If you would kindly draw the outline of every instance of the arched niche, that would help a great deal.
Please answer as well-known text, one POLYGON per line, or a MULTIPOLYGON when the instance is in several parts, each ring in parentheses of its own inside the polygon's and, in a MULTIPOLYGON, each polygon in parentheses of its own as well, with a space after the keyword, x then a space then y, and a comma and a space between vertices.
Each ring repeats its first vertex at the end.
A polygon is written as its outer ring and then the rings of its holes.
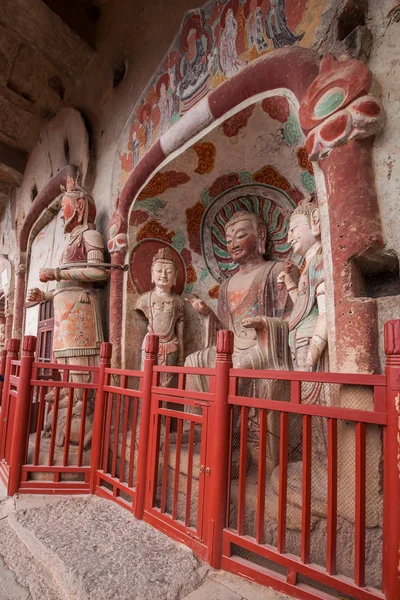
MULTIPOLYGON (((140 363, 140 348, 146 329, 142 316, 135 311, 138 295, 150 289, 149 271, 152 257, 161 245, 175 249, 184 282, 183 295, 189 297, 196 294, 203 298, 212 308, 216 309, 219 285, 236 267, 227 254, 224 236, 224 225, 232 214, 240 209, 254 212, 263 217, 268 227, 267 256, 276 260, 286 260, 291 254, 287 239, 288 217, 301 199, 315 191, 313 169, 304 149, 305 137, 298 120, 299 103, 295 95, 286 88, 279 88, 258 95, 228 113, 225 119, 218 120, 167 159, 134 198, 127 216, 127 252, 126 261, 129 267, 123 283, 123 364, 128 367, 138 367, 140 363)), ((198 316, 188 304, 185 316, 185 355, 201 348, 201 336, 198 316)))
MULTIPOLYGON (((208 274, 201 279, 202 273, 206 266, 203 256, 190 248, 186 210, 195 212, 201 201, 201 195, 211 188, 219 178, 235 172, 238 178, 243 169, 243 183, 268 185, 271 177, 281 177, 281 187, 270 191, 279 194, 287 216, 291 200, 293 208, 299 199, 311 191, 314 184, 310 183, 309 188, 301 178, 303 172, 312 178, 307 169, 300 166, 301 158, 299 149, 304 147, 305 138, 298 121, 299 105, 308 87, 317 75, 319 63, 316 53, 298 46, 272 52, 244 68, 197 103, 152 146, 134 168, 120 194, 110 223, 108 248, 114 265, 129 265, 135 245, 143 239, 159 239, 160 234, 150 231, 152 221, 165 220, 164 242, 175 246, 180 243, 172 232, 182 231, 184 238, 181 244, 180 254, 188 241, 184 260, 186 285, 194 285, 185 293, 195 293, 199 283, 213 305, 216 301, 211 290, 219 283, 208 274), (190 181, 168 185, 163 192, 165 199, 150 190, 154 183, 166 177, 167 171, 184 172, 185 167, 190 181), (292 143, 281 143, 287 147, 287 156, 274 164, 273 144, 280 144, 278 138, 271 139, 281 130, 281 139, 289 138, 292 128, 297 137, 292 143), (246 156, 246 135, 251 135, 253 147, 258 137, 267 136, 271 147, 258 148, 259 158, 253 161, 254 148, 246 156), (151 198, 158 198, 162 204, 151 219, 147 210, 145 222, 139 228, 134 221, 145 217, 136 211, 149 207, 151 198), (238 150, 230 163, 223 149, 224 145, 238 150), (265 179, 261 173, 258 182, 252 177, 264 167, 272 167, 265 179), (211 157, 206 150, 208 142, 217 147, 217 159, 211 157), (177 199, 179 194, 188 194, 191 198, 182 204, 177 199), (175 225, 168 221, 176 211, 175 225), (246 134, 249 126, 254 133, 246 134), (211 168, 210 160, 218 163, 211 168), (292 198, 284 189, 292 191, 292 198), (139 231, 147 226, 148 232, 139 231), (291 172, 296 169, 296 178, 291 172)), ((112 340, 114 363, 138 367, 140 340, 145 332, 144 324, 134 310, 137 289, 130 273, 114 268, 111 274, 110 342, 112 340)), ((192 221, 202 220, 203 214, 193 217, 192 221)), ((199 340, 197 332, 194 337, 199 340)))
MULTIPOLYGON (((26 318, 25 301, 28 282, 38 286, 38 269, 48 265, 53 259, 58 260, 63 237, 58 217, 60 186, 65 185, 68 176, 75 178, 79 176, 81 184, 85 183, 89 168, 89 137, 85 122, 81 114, 74 108, 63 108, 42 129, 38 141, 31 154, 25 171, 24 178, 18 193, 18 204, 21 208, 18 217, 21 221, 16 262, 16 273, 14 311, 13 337, 20 338, 25 330, 24 324, 26 318)), ((28 307, 30 324, 27 331, 33 333, 36 318, 34 314, 38 309, 30 310, 28 307)))
MULTIPOLYGON (((375 261, 385 268, 384 247, 372 165, 372 152, 374 137, 384 123, 384 113, 381 103, 371 93, 372 75, 361 61, 352 59, 336 61, 329 54, 319 61, 314 52, 303 48, 293 47, 274 51, 245 67, 199 101, 159 138, 147 151, 130 174, 118 198, 109 229, 109 247, 114 265, 122 266, 128 261, 132 243, 129 237, 131 204, 140 202, 140 196, 159 172, 163 172, 171 161, 203 141, 208 133, 258 102, 274 96, 284 96, 300 109, 298 115, 304 132, 306 153, 313 162, 318 199, 320 207, 330 335, 329 342, 331 369, 348 372, 379 372, 377 304, 379 300, 356 287, 375 261), (363 335, 353 336, 354 322, 363 335), (352 228, 347 227, 350 204, 352 228), (346 352, 350 338, 354 352, 346 352), (354 230, 361 232, 358 236, 351 235, 354 230)), ((124 292, 127 275, 116 269, 111 274, 111 290, 110 339, 114 345, 114 361, 120 363, 126 324, 124 317, 124 292)))

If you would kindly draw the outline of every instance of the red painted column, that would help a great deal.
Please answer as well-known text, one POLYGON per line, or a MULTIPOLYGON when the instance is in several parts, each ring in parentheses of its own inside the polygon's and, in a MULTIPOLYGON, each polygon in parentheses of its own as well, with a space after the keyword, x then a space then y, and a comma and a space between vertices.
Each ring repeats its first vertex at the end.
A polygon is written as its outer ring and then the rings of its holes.
POLYGON ((15 292, 13 317, 13 337, 16 338, 21 339, 22 335, 23 322, 24 318, 24 312, 26 288, 26 264, 21 264, 16 268, 15 287, 15 292))
POLYGON ((356 139, 332 150, 329 156, 320 160, 319 164, 324 175, 327 193, 330 228, 333 275, 336 347, 336 369, 340 372, 350 372, 367 373, 376 372, 379 367, 377 316, 376 300, 372 299, 354 297, 353 291, 358 282, 352 283, 351 259, 368 251, 373 252, 383 247, 383 239, 374 178, 374 168, 372 162, 373 137, 365 139, 356 139))
POLYGON ((29 417, 32 392, 31 383, 32 367, 36 345, 36 336, 25 336, 23 342, 20 372, 18 386, 18 393, 16 402, 14 428, 12 434, 12 440, 10 460, 10 466, 8 488, 8 493, 11 497, 17 493, 20 485, 21 470, 25 457, 27 445, 27 438, 29 434, 29 417))
POLYGON ((228 403, 229 387, 229 373, 232 366, 233 338, 233 332, 226 330, 220 330, 217 335, 217 352, 215 394, 215 401, 210 407, 209 424, 212 434, 209 438, 211 446, 208 456, 209 464, 205 465, 210 468, 210 479, 208 487, 209 503, 208 561, 213 568, 221 569, 222 545, 222 533, 226 523, 226 512, 228 488, 228 475, 230 419, 230 408, 228 403))
POLYGON ((12 312, 10 315, 7 311, 6 322, 6 340, 11 339, 12 337, 13 320, 13 316, 12 312))
MULTIPOLYGON (((121 368, 122 351, 122 326, 124 279, 124 271, 119 268, 113 268, 110 274, 110 307, 111 307, 109 323, 110 333, 110 341, 113 347, 113 365, 117 368, 121 368)), ((123 266, 126 252, 124 251, 116 251, 111 253, 111 264, 123 266)))
POLYGON ((102 450, 104 421, 105 415, 105 406, 106 394, 103 387, 109 383, 110 375, 105 373, 105 369, 110 367, 112 352, 112 344, 107 342, 102 342, 100 349, 100 359, 98 379, 98 386, 96 396, 94 412, 93 431, 91 453, 91 481, 90 485, 91 493, 95 493, 96 483, 96 475, 97 471, 100 467, 102 450))
POLYGON ((147 464, 149 440, 151 405, 151 390, 153 382, 153 368, 157 363, 157 356, 159 343, 158 336, 151 334, 146 335, 145 350, 145 355, 143 371, 143 379, 141 389, 142 393, 140 413, 140 423, 139 440, 137 462, 136 493, 135 515, 137 519, 143 519, 145 499, 146 484, 147 464))
POLYGON ((9 402, 9 379, 11 371, 11 361, 18 359, 18 356, 20 344, 20 339, 10 338, 7 342, 7 348, 6 350, 7 354, 5 367, 3 388, 1 402, 0 434, 0 460, 5 457, 5 450, 6 434, 8 426, 9 402))
POLYGON ((384 576, 383 585, 386 600, 398 600, 400 596, 400 320, 394 320, 385 323, 385 342, 387 389, 387 411, 388 419, 385 433, 384 454, 384 498, 383 567, 384 576))

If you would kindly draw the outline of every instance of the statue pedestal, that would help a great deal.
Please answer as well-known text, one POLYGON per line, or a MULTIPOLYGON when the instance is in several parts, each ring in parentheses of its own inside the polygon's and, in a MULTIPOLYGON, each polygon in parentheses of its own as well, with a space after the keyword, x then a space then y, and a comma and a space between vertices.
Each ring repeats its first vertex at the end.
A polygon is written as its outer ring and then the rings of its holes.
MULTIPOLYGON (((327 513, 327 470, 320 465, 312 469, 311 488, 311 493, 312 503, 311 510, 313 515, 325 517, 327 513)), ((288 464, 287 489, 287 504, 300 509, 300 518, 301 518, 302 498, 302 471, 303 467, 302 462, 296 462, 288 464)), ((279 466, 271 473, 271 484, 274 492, 277 496, 279 492, 279 466)), ((301 527, 301 520, 298 526, 301 527)))

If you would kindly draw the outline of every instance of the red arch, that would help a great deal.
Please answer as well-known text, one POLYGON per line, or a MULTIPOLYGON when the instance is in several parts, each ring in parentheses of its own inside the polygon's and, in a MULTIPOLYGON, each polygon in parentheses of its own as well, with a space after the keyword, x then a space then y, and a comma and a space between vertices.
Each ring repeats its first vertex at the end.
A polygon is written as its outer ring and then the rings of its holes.
MULTIPOLYGON (((294 46, 273 51, 248 65, 239 72, 210 93, 207 98, 209 110, 213 121, 218 119, 243 102, 259 94, 281 88, 289 89, 300 103, 307 89, 319 73, 319 59, 316 51, 294 46)), ((127 233, 127 224, 130 207, 136 195, 145 182, 167 157, 163 150, 161 138, 154 144, 133 169, 122 191, 110 223, 119 223, 119 233, 127 233)), ((116 364, 120 363, 121 355, 123 292, 123 271, 114 268, 111 272, 110 289, 110 304, 113 308, 110 314, 110 341, 114 344, 113 357, 116 364)), ((190 123, 190 115, 197 114, 190 111, 182 118, 186 118, 188 126, 185 130, 185 137, 182 144, 198 133, 198 123, 195 118, 190 123)), ((124 263, 126 251, 122 250, 112 253, 112 263, 121 265, 124 263)))

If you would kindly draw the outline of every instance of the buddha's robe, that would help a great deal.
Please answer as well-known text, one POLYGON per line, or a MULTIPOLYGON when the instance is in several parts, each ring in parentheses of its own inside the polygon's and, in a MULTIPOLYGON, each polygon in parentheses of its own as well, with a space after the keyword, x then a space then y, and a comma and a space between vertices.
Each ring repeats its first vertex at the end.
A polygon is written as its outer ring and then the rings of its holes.
MULTIPOLYGON (((204 321, 207 348, 187 356, 185 366, 215 368, 216 358, 215 333, 217 329, 228 329, 234 332, 234 341, 233 364, 234 368, 265 370, 291 370, 292 366, 288 338, 288 323, 285 319, 288 315, 292 305, 286 289, 278 289, 277 278, 286 265, 282 262, 266 261, 264 265, 254 271, 254 276, 251 283, 244 279, 244 288, 230 289, 230 278, 221 285, 218 304, 217 316, 212 312, 206 317, 201 317, 204 321), (259 331, 241 326, 242 319, 263 316, 265 328, 259 331)), ((240 378, 238 382, 238 394, 243 396, 284 400, 290 400, 290 386, 287 382, 267 379, 240 378)), ((279 426, 273 413, 268 416, 268 430, 274 433, 268 436, 268 459, 274 467, 277 463, 278 452, 279 426)), ((258 412, 254 409, 249 409, 248 453, 257 457, 259 434, 259 425, 258 412)), ((194 375, 187 377, 187 388, 208 391, 207 377, 194 375)), ((234 422, 234 431, 238 430, 239 424, 234 422)), ((293 272, 295 279, 298 272, 293 272)))
POLYGON ((207 317, 202 316, 205 333, 205 340, 206 348, 188 356, 185 365, 195 367, 214 367, 216 362, 215 333, 217 329, 228 329, 234 332, 234 344, 233 363, 234 367, 246 369, 291 369, 288 341, 288 327, 287 322, 283 320, 290 309, 290 300, 285 289, 279 290, 277 284, 277 276, 285 268, 285 264, 281 262, 266 261, 264 265, 254 271, 254 276, 250 285, 246 285, 242 288, 230 289, 230 278, 221 285, 218 304, 217 315, 211 312, 207 317), (265 330, 257 332, 254 328, 246 328, 241 325, 242 319, 257 317, 265 317, 265 330))

